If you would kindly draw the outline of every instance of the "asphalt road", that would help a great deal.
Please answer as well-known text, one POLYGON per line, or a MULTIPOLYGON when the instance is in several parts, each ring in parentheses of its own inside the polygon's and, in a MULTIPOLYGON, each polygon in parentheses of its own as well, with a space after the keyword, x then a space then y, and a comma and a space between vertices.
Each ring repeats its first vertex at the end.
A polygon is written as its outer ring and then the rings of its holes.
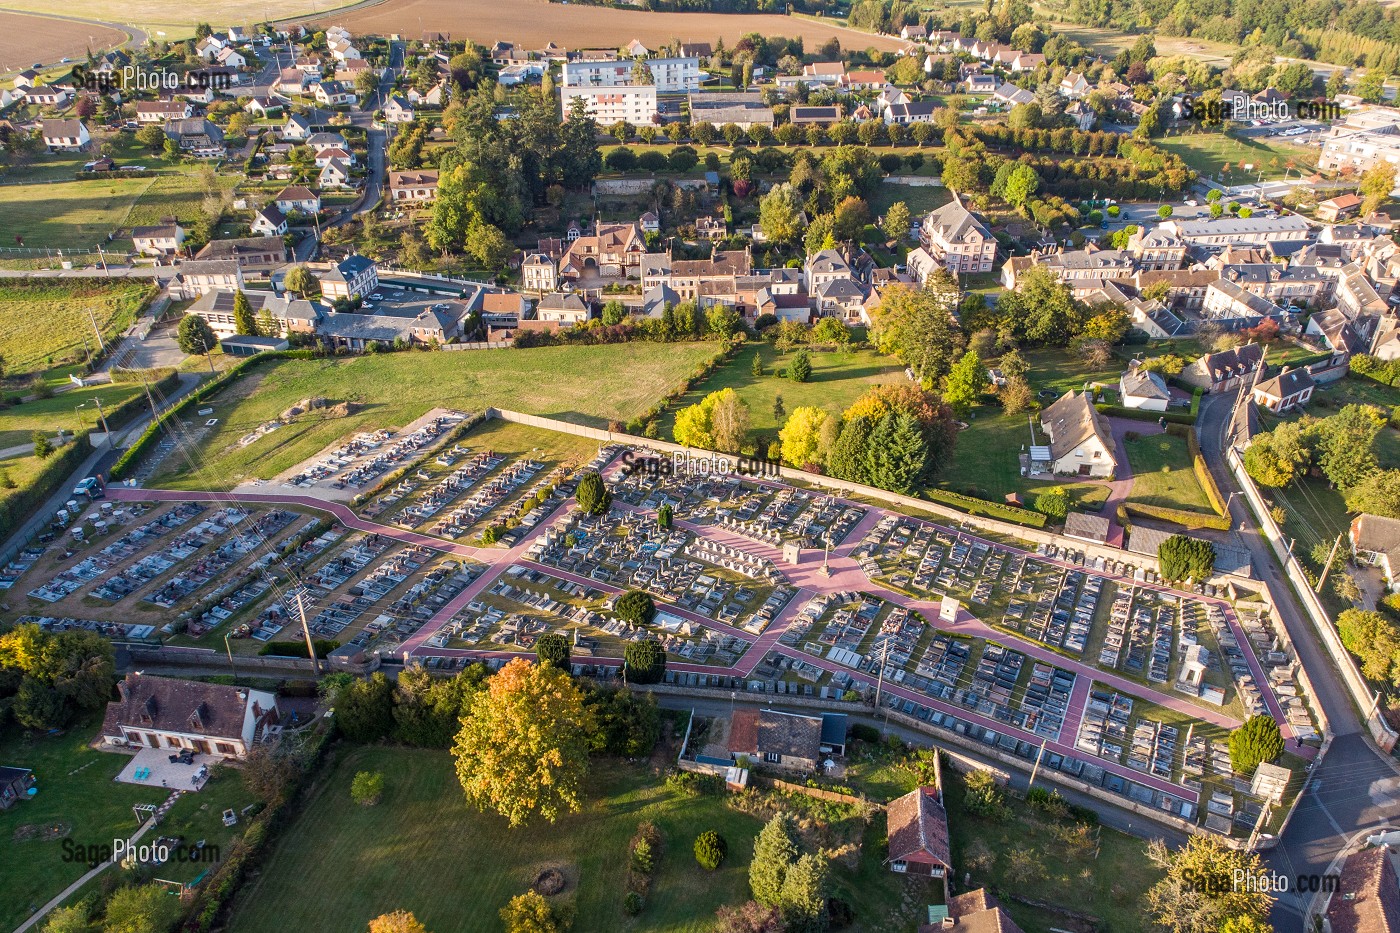
MULTIPOLYGON (((1300 875, 1322 875, 1359 830, 1385 825, 1400 805, 1400 771, 1393 760, 1374 746, 1331 661, 1294 599, 1269 547, 1240 495, 1231 500, 1232 514, 1257 574, 1266 586, 1314 687, 1314 698, 1328 718, 1334 738, 1326 757, 1313 769, 1301 803, 1275 849, 1266 854, 1265 861, 1275 872, 1294 878, 1300 875)), ((1223 458, 1239 391, 1209 397, 1203 402, 1197 428, 1203 453, 1219 487, 1227 494, 1240 490, 1223 458)), ((1301 933, 1311 894, 1292 890, 1277 899, 1271 920, 1277 933, 1301 933)))

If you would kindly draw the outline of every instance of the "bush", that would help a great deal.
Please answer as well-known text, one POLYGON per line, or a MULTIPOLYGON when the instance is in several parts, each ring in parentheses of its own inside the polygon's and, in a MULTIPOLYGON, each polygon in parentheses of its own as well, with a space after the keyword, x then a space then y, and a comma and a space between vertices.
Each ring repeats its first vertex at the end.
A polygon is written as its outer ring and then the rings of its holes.
POLYGON ((716 830, 707 830, 696 837, 694 844, 694 854, 698 864, 704 869, 710 871, 716 870, 727 856, 727 842, 716 830))
MULTIPOLYGON (((259 655, 265 656, 307 658, 307 649, 304 641, 269 641, 260 648, 259 655)), ((318 659, 324 659, 333 651, 340 647, 341 643, 336 640, 325 640, 320 639, 312 641, 318 659)))
POLYGON ((1231 526, 1230 519, 1225 516, 1189 510, 1135 503, 1125 503, 1121 506, 1127 514, 1178 524, 1188 529, 1206 528, 1228 532, 1231 526))
POLYGON ((356 774, 351 784, 351 796, 353 801, 362 806, 369 807, 378 804, 382 798, 384 783, 384 775, 380 772, 361 771, 356 774))
POLYGON ((1163 541, 1159 547, 1158 556, 1163 578, 1169 581, 1177 581, 1189 579, 1199 582, 1209 579, 1213 572, 1216 552, 1210 542, 1181 535, 1175 535, 1163 541))
POLYGON ((644 908, 644 901, 641 895, 635 892, 628 892, 624 899, 624 909, 627 914, 634 917, 639 915, 644 908))
POLYGON ((855 740, 873 744, 878 743, 881 741, 879 730, 872 726, 858 723, 851 726, 851 736, 855 740))
POLYGON ((614 605, 613 614, 620 619, 636 625, 642 625, 649 624, 655 616, 656 610, 654 600, 648 593, 638 590, 631 590, 619 597, 614 605))
POLYGON ((1271 716, 1262 714, 1250 717, 1242 726, 1231 733, 1228 744, 1232 769, 1239 774, 1251 776, 1260 763, 1273 761, 1284 752, 1284 743, 1278 724, 1271 716))
POLYGON ((1037 495, 1034 504, 1035 510, 1052 519, 1064 521, 1067 516, 1069 505, 1069 497, 1063 488, 1057 487, 1037 495))
POLYGON ((677 770, 667 776, 666 783, 668 788, 688 796, 717 795, 725 792, 725 783, 719 775, 706 773, 677 770))

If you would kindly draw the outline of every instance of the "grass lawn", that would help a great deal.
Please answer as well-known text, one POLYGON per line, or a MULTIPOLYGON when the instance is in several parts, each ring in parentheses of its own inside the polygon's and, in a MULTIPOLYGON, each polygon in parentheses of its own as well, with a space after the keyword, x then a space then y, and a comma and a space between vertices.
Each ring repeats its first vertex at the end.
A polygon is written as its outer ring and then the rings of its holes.
MULTIPOLYGON (((0 449, 29 442, 34 430, 44 430, 52 436, 60 427, 75 433, 81 428, 99 428, 95 401, 101 404, 104 412, 110 413, 118 405, 143 393, 141 383, 117 383, 78 389, 0 410, 0 449), (82 405, 81 413, 75 408, 82 405)), ((116 424, 109 420, 109 426, 116 428, 116 424)))
MULTIPOLYGON (((121 279, 101 280, 7 279, 0 283, 0 356, 5 360, 5 373, 13 379, 48 369, 56 363, 84 360, 87 348, 97 352, 94 319, 106 341, 127 330, 156 290, 149 281, 121 279)), ((11 189, 0 187, 0 199, 11 189)))
POLYGON ((689 376, 701 362, 719 351, 715 343, 667 344, 637 343, 598 347, 555 347, 524 350, 399 353, 328 359, 280 361, 258 366, 210 401, 220 423, 201 441, 198 469, 192 469, 182 460, 170 460, 154 483, 184 488, 226 489, 251 477, 270 478, 357 431, 402 427, 436 406, 472 411, 493 405, 603 428, 611 420, 629 420, 689 376), (356 406, 347 418, 303 418, 240 448, 239 440, 303 399, 317 396, 356 406))
POLYGON ((1134 480, 1130 500, 1140 504, 1209 512, 1212 506, 1195 475, 1186 439, 1172 434, 1158 434, 1125 441, 1134 480))
POLYGON ((111 233, 123 225, 134 203, 158 179, 148 178, 102 179, 42 184, 0 186, 0 214, 6 217, 6 231, 23 237, 25 247, 92 250, 111 233))
MULTIPOLYGON (((1078 508, 1096 509, 1108 498, 1106 485, 1091 483, 1068 483, 1047 479, 1029 479, 1020 475, 1019 455, 1023 446, 1031 445, 1031 424, 1035 423, 1035 444, 1047 443, 1035 411, 1006 416, 997 405, 987 404, 975 408, 968 428, 959 434, 952 462, 940 475, 938 485, 946 489, 1000 501, 1009 493, 1020 493, 1028 506, 1037 494, 1054 487, 1064 488, 1078 508)), ((1025 354, 1030 367, 1026 377, 1033 391, 1053 393, 1036 399, 1044 407, 1070 389, 1081 391, 1086 382, 1113 382, 1121 370, 1115 363, 1103 370, 1092 370, 1067 350, 1041 350, 1025 354)))
POLYGON ((1204 176, 1219 180, 1226 164, 1231 165, 1230 180, 1236 184, 1255 180, 1262 169, 1266 178, 1282 177, 1290 160, 1294 163, 1294 170, 1316 166, 1316 151, 1271 138, 1238 138, 1220 133, 1193 133, 1163 137, 1155 141, 1161 147, 1178 155, 1193 169, 1204 176), (1253 170, 1245 172, 1240 163, 1253 164, 1253 170))
POLYGON ((126 755, 87 748, 101 722, 99 714, 86 718, 57 737, 37 736, 9 726, 0 741, 0 758, 6 765, 33 769, 39 791, 35 797, 0 813, 0 879, 0 927, 11 929, 88 870, 87 865, 63 861, 62 839, 66 837, 81 845, 110 844, 113 838, 132 832, 138 827, 131 806, 140 803, 159 804, 167 795, 161 789, 114 783, 113 778, 130 761, 126 755))
POLYGON ((720 369, 662 417, 661 436, 670 440, 678 408, 698 403, 706 394, 732 387, 750 408, 751 435, 774 441, 784 419, 798 406, 816 406, 838 414, 874 385, 906 381, 901 367, 894 359, 870 350, 811 353, 812 377, 807 383, 796 383, 776 375, 789 364, 796 351, 781 353, 769 342, 743 347, 731 362, 720 369), (756 377, 751 372, 753 353, 758 352, 763 360, 765 375, 756 377), (774 416, 774 399, 782 396, 785 414, 782 419, 774 416))
POLYGON ((951 194, 946 188, 939 186, 918 186, 890 183, 880 185, 870 204, 871 214, 877 218, 883 216, 890 206, 897 202, 904 202, 912 215, 915 219, 951 201, 951 194))
POLYGON ((281 929, 344 931, 364 929, 370 919, 383 912, 405 908, 436 933, 500 931, 499 909, 512 897, 526 890, 543 867, 561 867, 570 883, 558 900, 570 901, 576 909, 575 931, 655 930, 700 931, 709 929, 716 908, 747 897, 747 867, 759 821, 728 808, 721 797, 680 797, 648 774, 605 759, 591 768, 583 812, 546 824, 511 830, 502 819, 467 806, 446 751, 340 747, 333 756, 327 774, 303 814, 284 832, 256 880, 244 885, 228 928, 235 933, 281 929), (628 842, 644 819, 655 822, 665 839, 647 909, 634 921, 622 911, 628 842), (729 857, 717 872, 699 870, 690 851, 694 836, 713 827, 729 842, 729 857), (351 803, 348 789, 356 771, 384 772, 385 796, 377 808, 362 808, 351 803), (307 891, 336 891, 333 897, 307 897, 307 891))

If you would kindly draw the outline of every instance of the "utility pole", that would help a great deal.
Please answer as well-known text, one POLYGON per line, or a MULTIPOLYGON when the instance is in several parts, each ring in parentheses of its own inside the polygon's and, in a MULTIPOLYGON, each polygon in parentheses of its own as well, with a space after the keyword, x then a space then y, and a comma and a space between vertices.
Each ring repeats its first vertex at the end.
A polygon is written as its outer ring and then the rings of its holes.
POLYGON ((1343 533, 1339 533, 1330 551, 1322 573, 1314 590, 1315 593, 1320 593, 1329 573, 1335 557, 1343 538, 1343 533))
POLYGON ((237 679, 237 674, 231 649, 230 641, 229 641, 232 631, 225 632, 224 640, 232 674, 235 680, 237 679))
POLYGON ((105 355, 107 349, 103 338, 94 316, 91 307, 85 309, 97 339, 101 353, 105 355))
MULTIPOLYGON (((881 660, 880 667, 877 678, 877 688, 876 701, 877 711, 881 708, 881 703, 883 680, 883 675, 887 662, 888 650, 890 639, 887 635, 881 647, 881 660)), ((882 727, 882 737, 887 730, 888 724, 888 714, 886 713, 884 719, 884 724, 882 727)))
POLYGON ((103 430, 106 435, 106 442, 110 450, 113 443, 110 430, 105 419, 105 415, 102 409, 100 398, 94 395, 93 400, 98 412, 98 419, 102 426, 103 430))
POLYGON ((295 597, 298 612, 313 671, 319 678, 320 668, 306 616, 304 601, 304 591, 299 585, 295 597))

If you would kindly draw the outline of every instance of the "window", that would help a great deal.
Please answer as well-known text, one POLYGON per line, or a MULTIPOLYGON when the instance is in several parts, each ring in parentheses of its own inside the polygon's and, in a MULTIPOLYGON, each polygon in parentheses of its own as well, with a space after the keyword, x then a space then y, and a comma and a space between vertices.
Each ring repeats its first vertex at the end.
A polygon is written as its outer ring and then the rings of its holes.
POLYGON ((907 862, 904 860, 896 860, 891 863, 891 869, 896 872, 907 872, 907 862))
POLYGON ((781 756, 779 753, 767 752, 764 755, 764 761, 768 763, 781 763, 781 756))

